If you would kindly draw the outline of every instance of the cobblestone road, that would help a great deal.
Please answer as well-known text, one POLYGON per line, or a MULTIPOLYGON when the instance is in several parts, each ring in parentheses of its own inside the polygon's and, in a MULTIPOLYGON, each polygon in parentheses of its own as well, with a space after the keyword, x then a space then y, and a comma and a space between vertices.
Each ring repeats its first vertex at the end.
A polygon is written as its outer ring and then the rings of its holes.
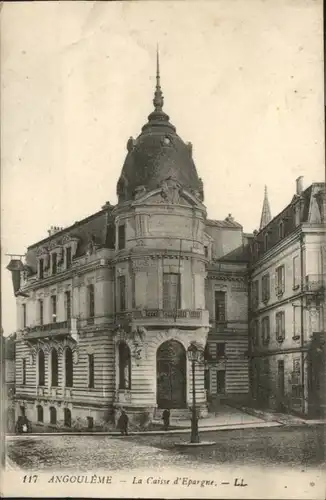
POLYGON ((193 468, 200 467, 209 468, 217 464, 234 465, 240 464, 263 465, 313 466, 325 463, 324 444, 325 426, 321 425, 313 427, 287 428, 249 429, 221 432, 202 432, 202 439, 216 441, 216 445, 189 450, 179 451, 175 447, 175 443, 187 441, 188 435, 151 435, 120 437, 100 436, 68 436, 33 436, 9 439, 7 443, 7 452, 9 459, 23 469, 47 471, 53 468, 72 471, 78 467, 78 471, 88 471, 100 468, 114 470, 143 469, 147 467, 159 470, 166 468, 177 467, 193 468))

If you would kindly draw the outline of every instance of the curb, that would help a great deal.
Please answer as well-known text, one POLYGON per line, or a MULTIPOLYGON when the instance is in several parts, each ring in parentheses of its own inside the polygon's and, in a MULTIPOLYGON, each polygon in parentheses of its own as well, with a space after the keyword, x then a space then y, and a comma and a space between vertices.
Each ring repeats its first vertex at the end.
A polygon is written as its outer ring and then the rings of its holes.
MULTIPOLYGON (((70 432, 58 433, 54 432, 48 433, 32 433, 20 435, 15 435, 7 436, 8 440, 34 437, 51 436, 110 436, 124 438, 119 431, 106 431, 104 432, 70 432)), ((265 423, 250 424, 246 425, 240 424, 231 424, 222 426, 214 426, 199 428, 199 433, 215 431, 220 431, 252 429, 258 428, 279 427, 283 426, 283 424, 279 422, 263 422, 265 423)), ((159 431, 154 430, 150 431, 129 431, 128 436, 147 435, 162 435, 185 434, 191 432, 191 428, 185 428, 175 429, 168 431, 159 431)))

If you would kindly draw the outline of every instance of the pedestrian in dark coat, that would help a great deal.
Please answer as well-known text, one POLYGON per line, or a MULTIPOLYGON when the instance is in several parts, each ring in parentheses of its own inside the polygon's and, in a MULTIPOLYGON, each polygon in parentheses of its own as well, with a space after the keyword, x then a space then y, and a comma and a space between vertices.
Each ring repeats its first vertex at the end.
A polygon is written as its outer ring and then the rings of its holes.
POLYGON ((166 431, 168 430, 170 423, 170 411, 169 409, 165 409, 163 412, 162 419, 163 419, 164 429, 166 431))
POLYGON ((125 411, 123 409, 122 411, 118 421, 118 428, 119 428, 122 435, 128 435, 128 425, 129 419, 125 411))

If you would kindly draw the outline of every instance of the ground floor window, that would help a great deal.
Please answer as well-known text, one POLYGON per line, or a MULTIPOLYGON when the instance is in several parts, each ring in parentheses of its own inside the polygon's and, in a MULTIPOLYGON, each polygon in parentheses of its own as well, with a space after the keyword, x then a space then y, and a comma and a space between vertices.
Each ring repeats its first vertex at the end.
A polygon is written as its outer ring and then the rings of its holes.
POLYGON ((50 424, 56 424, 57 422, 57 413, 55 408, 54 407, 50 407, 49 409, 50 415, 50 424))
POLYGON ((88 429, 93 429, 94 425, 94 421, 93 417, 87 417, 88 429))
POLYGON ((216 374, 217 390, 217 394, 224 394, 225 392, 225 371, 223 370, 218 370, 216 374))
POLYGON ((71 411, 67 408, 65 408, 64 411, 64 425, 67 427, 71 427, 71 411))
POLYGON ((43 422, 43 407, 40 405, 38 405, 37 408, 37 421, 39 422, 43 422))

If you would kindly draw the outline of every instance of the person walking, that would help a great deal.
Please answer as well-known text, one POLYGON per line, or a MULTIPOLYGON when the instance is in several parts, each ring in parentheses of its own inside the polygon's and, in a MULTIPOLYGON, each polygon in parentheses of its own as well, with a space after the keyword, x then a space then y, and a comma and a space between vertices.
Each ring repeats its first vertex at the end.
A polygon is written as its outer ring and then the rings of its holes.
POLYGON ((125 411, 125 410, 122 409, 121 414, 118 421, 118 428, 119 428, 122 435, 128 435, 128 424, 129 420, 128 416, 125 411))
POLYGON ((169 427, 170 423, 170 411, 169 409, 165 409, 163 412, 162 416, 164 428, 165 431, 167 431, 169 427))

